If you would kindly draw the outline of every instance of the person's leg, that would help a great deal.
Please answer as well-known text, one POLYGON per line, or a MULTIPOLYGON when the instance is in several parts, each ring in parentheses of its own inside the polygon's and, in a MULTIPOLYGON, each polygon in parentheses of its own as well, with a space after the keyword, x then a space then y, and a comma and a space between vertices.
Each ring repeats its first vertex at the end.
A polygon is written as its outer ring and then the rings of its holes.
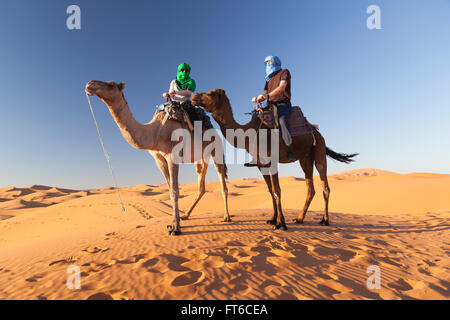
POLYGON ((201 121, 201 120, 198 116, 195 109, 191 104, 190 101, 187 101, 183 103, 183 107, 187 113, 192 123, 194 123, 194 121, 201 121))
POLYGON ((290 115, 291 107, 290 105, 286 104, 280 104, 278 105, 277 106, 278 114, 278 118, 282 135, 283 140, 288 147, 292 144, 292 138, 289 131, 289 125, 288 120, 290 115))
POLYGON ((289 129, 289 124, 288 120, 290 115, 291 110, 291 106, 287 104, 279 104, 277 107, 279 123, 282 135, 282 138, 285 143, 287 147, 287 153, 288 159, 294 161, 295 159, 291 149, 292 139, 289 129))

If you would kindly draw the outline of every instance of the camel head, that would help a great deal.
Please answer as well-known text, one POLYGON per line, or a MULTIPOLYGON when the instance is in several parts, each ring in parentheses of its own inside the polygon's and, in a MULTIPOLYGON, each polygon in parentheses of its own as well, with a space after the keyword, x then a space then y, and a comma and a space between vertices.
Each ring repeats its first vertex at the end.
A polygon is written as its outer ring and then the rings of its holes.
POLYGON ((223 89, 215 89, 208 92, 202 93, 196 93, 191 97, 191 101, 192 105, 200 106, 204 108, 207 112, 214 113, 218 112, 225 106, 229 106, 229 101, 223 89))
POLYGON ((119 98, 124 97, 122 92, 125 87, 125 83, 118 84, 114 81, 102 82, 104 81, 90 80, 86 85, 85 90, 87 94, 91 96, 96 95, 101 99, 106 102, 112 102, 119 98))

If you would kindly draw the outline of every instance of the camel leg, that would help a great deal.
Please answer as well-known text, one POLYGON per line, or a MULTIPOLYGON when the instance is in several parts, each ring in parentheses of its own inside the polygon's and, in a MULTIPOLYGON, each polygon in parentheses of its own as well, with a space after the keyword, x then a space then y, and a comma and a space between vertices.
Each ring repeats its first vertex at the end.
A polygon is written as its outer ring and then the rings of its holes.
POLYGON ((325 160, 325 163, 321 162, 322 163, 316 163, 316 167, 319 173, 323 188, 323 195, 325 202, 324 216, 323 217, 320 223, 322 225, 326 225, 327 227, 330 223, 329 224, 328 206, 329 202, 330 190, 327 178, 327 165, 325 160))
POLYGON ((165 158, 159 154, 152 154, 158 167, 162 173, 169 188, 170 190, 170 176, 168 166, 168 164, 165 158))
POLYGON ((323 187, 323 195, 325 202, 324 216, 320 222, 321 225, 329 226, 328 206, 329 202, 330 190, 328 183, 327 176, 327 167, 326 152, 325 143, 323 139, 318 140, 318 145, 315 151, 314 157, 316 169, 318 170, 323 187))
POLYGON ((274 197, 276 202, 278 215, 277 214, 276 224, 273 229, 280 229, 287 230, 287 228, 282 210, 281 201, 281 188, 279 184, 279 182, 278 174, 279 173, 270 175, 271 179, 274 197))
POLYGON ((305 174, 305 181, 307 185, 307 195, 303 210, 302 210, 297 219, 294 219, 294 223, 295 222, 299 224, 303 224, 304 219, 311 202, 315 194, 315 192, 313 180, 313 170, 314 166, 313 161, 311 157, 307 157, 300 160, 300 162, 301 166, 305 174))
POLYGON ((190 219, 189 218, 191 214, 191 213, 197 204, 205 193, 205 178, 208 167, 208 163, 202 161, 202 162, 195 163, 195 167, 198 175, 198 194, 196 199, 188 211, 185 215, 180 218, 184 220, 190 219))
POLYGON ((230 222, 232 221, 229 213, 228 206, 228 191, 226 181, 226 177, 227 175, 226 170, 226 166, 223 162, 223 164, 216 164, 214 161, 214 165, 218 174, 221 185, 222 191, 222 196, 223 198, 225 211, 224 216, 224 222, 230 222))
POLYGON ((270 175, 263 175, 264 180, 266 183, 268 190, 271 195, 273 204, 273 215, 271 219, 266 221, 266 223, 272 225, 276 225, 277 215, 277 205, 273 191, 270 175))
POLYGON ((168 161, 168 166, 170 178, 169 188, 171 201, 172 201, 173 213, 173 220, 172 224, 167 226, 169 231, 169 235, 178 235, 181 233, 180 222, 178 202, 179 194, 178 181, 178 177, 179 165, 172 162, 172 159, 168 161))

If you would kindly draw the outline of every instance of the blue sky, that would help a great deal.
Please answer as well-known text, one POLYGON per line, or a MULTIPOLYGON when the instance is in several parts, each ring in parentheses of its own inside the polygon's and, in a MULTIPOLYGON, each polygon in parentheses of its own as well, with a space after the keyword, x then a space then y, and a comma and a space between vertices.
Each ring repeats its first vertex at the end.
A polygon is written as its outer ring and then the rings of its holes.
MULTIPOLYGON (((0 159, 0 186, 40 184, 74 188, 90 188, 111 185, 111 180, 83 89, 90 79, 123 81, 127 83, 125 95, 137 120, 147 122, 152 118, 155 105, 162 102, 161 95, 175 76, 177 64, 184 61, 189 63, 199 91, 221 88, 225 89, 231 101, 236 119, 242 123, 249 121, 250 99, 261 91, 264 84, 264 56, 277 54, 292 74, 292 102, 301 106, 309 121, 319 124, 328 146, 339 152, 360 152, 357 161, 350 166, 329 160, 329 173, 358 168, 377 168, 399 172, 427 172, 450 173, 450 2, 446 0, 422 1, 343 0, 339 1, 263 1, 259 0, 133 1, 30 1, 18 0, 0 2, 0 109, 1 154, 0 159), (368 30, 366 7, 375 3, 381 7, 381 30, 368 30), (66 9, 71 3, 81 7, 81 30, 68 30, 66 9)), ((120 186, 163 183, 163 179, 150 155, 127 144, 103 103, 94 98, 93 105, 120 186)), ((256 169, 246 169, 241 165, 230 165, 230 178, 261 176, 256 169)), ((185 165, 181 171, 181 183, 196 182, 196 175, 192 167, 185 165)), ((280 174, 304 177, 298 164, 280 166, 280 174)), ((207 177, 210 182, 217 179, 212 166, 207 177)))

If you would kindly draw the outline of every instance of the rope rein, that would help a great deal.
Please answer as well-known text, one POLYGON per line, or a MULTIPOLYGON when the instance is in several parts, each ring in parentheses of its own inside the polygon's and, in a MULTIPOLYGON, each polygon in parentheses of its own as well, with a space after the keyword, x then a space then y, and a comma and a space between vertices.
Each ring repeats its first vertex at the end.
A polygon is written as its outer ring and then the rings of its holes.
POLYGON ((105 157, 109 166, 110 171, 112 176, 114 185, 117 192, 121 207, 122 212, 126 212, 120 195, 119 189, 117 185, 117 181, 112 167, 108 153, 103 141, 97 121, 94 114, 89 95, 86 92, 86 96, 89 104, 90 109, 98 134, 100 142, 104 152, 105 157))

